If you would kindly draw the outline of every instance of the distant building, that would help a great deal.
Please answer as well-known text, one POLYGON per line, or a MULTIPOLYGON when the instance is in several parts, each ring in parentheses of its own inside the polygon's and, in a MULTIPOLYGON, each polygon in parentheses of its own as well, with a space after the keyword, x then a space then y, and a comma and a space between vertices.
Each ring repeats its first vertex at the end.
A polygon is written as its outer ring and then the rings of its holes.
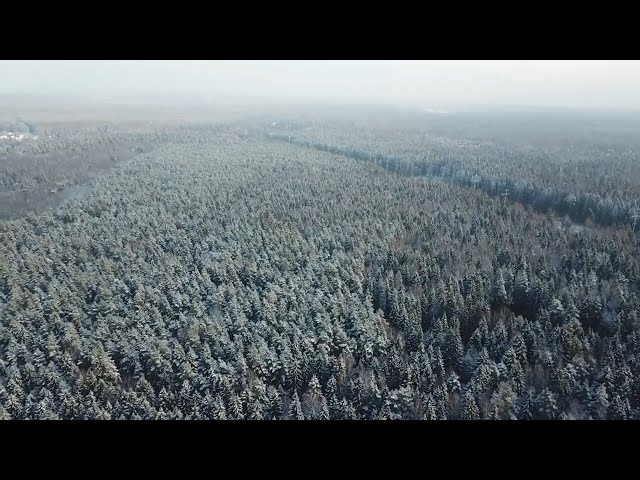
POLYGON ((21 141, 25 139, 30 138, 37 139, 37 136, 33 136, 29 134, 20 133, 16 133, 9 131, 5 132, 0 132, 0 140, 8 140, 21 141))

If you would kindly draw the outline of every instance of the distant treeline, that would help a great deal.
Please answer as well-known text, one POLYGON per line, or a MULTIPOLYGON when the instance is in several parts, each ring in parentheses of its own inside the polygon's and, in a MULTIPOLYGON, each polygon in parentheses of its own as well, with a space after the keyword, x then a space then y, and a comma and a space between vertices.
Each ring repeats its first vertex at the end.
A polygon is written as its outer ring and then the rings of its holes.
POLYGON ((413 161, 397 156, 363 150, 349 146, 331 144, 300 138, 288 134, 268 132, 268 138, 287 142, 360 160, 373 162, 390 173, 405 176, 424 176, 445 180, 459 185, 477 188, 491 195, 518 201, 544 213, 554 210, 559 215, 568 215, 573 221, 582 223, 589 219, 601 225, 634 225, 640 218, 640 207, 623 198, 614 200, 591 192, 571 192, 549 187, 541 187, 517 180, 495 178, 468 171, 462 161, 451 159, 430 159, 426 157, 421 160, 413 161))
POLYGON ((14 122, 10 123, 0 123, 0 131, 4 131, 18 133, 26 133, 35 134, 37 130, 36 125, 32 123, 22 119, 18 118, 14 122))

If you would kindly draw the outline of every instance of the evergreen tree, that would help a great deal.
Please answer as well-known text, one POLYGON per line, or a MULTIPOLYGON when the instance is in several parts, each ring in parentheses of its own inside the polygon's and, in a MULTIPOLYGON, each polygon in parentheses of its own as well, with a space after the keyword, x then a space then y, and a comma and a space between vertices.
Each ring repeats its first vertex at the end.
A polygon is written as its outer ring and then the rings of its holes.
POLYGON ((294 393, 290 404, 289 417, 294 420, 304 420, 305 418, 300 401, 297 390, 294 393))
POLYGON ((480 414, 478 406, 475 398, 470 390, 467 390, 462 397, 461 407, 460 414, 460 418, 464 420, 480 420, 480 414))
POLYGON ((497 307, 504 305, 508 305, 509 301, 507 294, 504 277, 501 269, 498 269, 493 287, 492 296, 494 306, 497 307))

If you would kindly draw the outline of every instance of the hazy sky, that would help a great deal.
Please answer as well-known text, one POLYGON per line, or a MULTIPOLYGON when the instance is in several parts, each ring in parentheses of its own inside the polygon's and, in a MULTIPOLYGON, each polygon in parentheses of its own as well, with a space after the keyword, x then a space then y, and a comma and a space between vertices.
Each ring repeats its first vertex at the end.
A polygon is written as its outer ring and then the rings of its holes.
POLYGON ((0 94, 35 94, 101 97, 140 95, 179 94, 201 98, 214 102, 245 96, 270 99, 357 101, 362 102, 413 104, 428 107, 453 103, 546 106, 640 108, 640 61, 316 61, 31 61, 5 61, 0 61, 0 94))

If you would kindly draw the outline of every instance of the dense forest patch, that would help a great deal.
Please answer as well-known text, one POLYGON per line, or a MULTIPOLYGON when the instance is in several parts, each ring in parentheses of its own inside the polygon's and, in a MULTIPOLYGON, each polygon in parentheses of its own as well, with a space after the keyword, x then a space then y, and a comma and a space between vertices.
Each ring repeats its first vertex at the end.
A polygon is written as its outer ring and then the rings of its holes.
POLYGON ((294 124, 285 129, 273 130, 272 126, 262 129, 267 138, 296 144, 373 163, 396 176, 423 176, 481 190, 507 200, 525 203, 544 213, 553 211, 562 216, 567 215, 575 222, 593 221, 603 226, 628 226, 634 230, 640 216, 640 150, 625 142, 601 143, 594 141, 578 144, 558 142, 544 146, 507 142, 495 139, 455 138, 434 135, 430 132, 387 128, 374 130, 347 126, 322 125, 313 127, 304 127, 294 124))
POLYGON ((138 144, 120 144, 103 150, 97 149, 75 153, 67 152, 49 152, 41 154, 27 155, 21 154, 5 156, 2 160, 3 176, 0 186, 0 218, 16 218, 28 212, 41 212, 46 209, 57 207, 78 193, 84 191, 101 172, 128 160, 151 148, 138 144))
POLYGON ((558 228, 556 216, 461 185, 388 175, 377 164, 293 144, 266 140, 233 128, 187 127, 158 134, 155 148, 101 174, 91 193, 43 214, 0 223, 0 403, 2 418, 429 419, 482 419, 638 418, 640 410, 639 272, 637 242, 630 228, 588 229, 558 228))
POLYGON ((63 124, 56 127, 40 127, 38 138, 20 142, 14 141, 0 142, 0 219, 18 218, 30 212, 36 214, 59 206, 80 192, 86 193, 87 189, 100 174, 160 145, 169 142, 183 143, 204 141, 211 134, 229 127, 212 125, 184 127, 170 125, 153 127, 147 123, 76 127, 63 124))

